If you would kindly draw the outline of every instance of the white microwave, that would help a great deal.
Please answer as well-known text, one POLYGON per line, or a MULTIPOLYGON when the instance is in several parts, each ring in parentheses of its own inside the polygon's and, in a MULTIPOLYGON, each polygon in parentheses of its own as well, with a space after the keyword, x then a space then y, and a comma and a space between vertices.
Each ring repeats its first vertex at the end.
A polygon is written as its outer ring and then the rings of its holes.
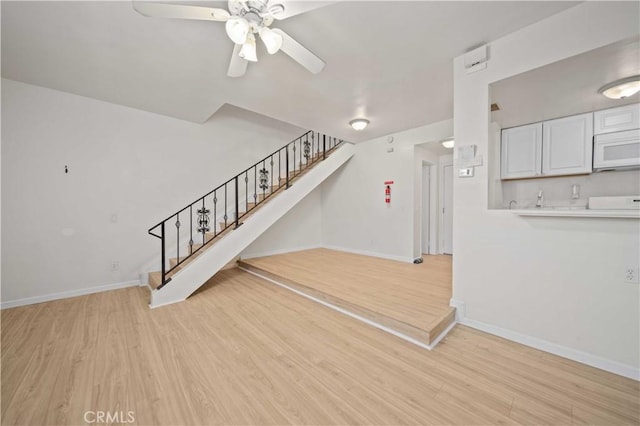
POLYGON ((640 168, 640 129, 623 131, 597 135, 594 138, 593 161, 593 167, 594 171, 600 171, 618 169, 623 169, 640 168))

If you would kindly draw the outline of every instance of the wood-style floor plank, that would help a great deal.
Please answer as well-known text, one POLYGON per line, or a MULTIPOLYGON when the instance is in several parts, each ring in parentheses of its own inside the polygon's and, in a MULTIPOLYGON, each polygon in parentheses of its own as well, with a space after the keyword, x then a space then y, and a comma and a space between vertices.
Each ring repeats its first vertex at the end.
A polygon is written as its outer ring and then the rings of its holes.
POLYGON ((443 255, 424 255, 422 264, 414 264, 365 256, 322 248, 314 249, 244 260, 242 262, 278 276, 285 277, 295 282, 349 303, 403 322, 423 330, 431 330, 452 310, 449 304, 451 297, 451 256, 443 255))
POLYGON ((176 425, 243 424, 377 424, 639 424, 639 383, 458 325, 433 351, 427 351, 234 268, 220 273, 187 302, 150 310, 147 306, 148 292, 141 288, 130 288, 2 311, 1 424, 83 424, 86 410, 133 412, 136 424, 176 425))

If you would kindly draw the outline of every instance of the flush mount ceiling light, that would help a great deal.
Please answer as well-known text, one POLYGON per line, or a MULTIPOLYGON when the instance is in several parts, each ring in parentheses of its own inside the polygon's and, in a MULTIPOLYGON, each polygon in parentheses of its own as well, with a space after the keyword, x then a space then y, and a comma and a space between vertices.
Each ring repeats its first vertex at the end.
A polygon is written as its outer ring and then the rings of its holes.
POLYGON ((354 119, 349 122, 350 126, 356 131, 360 131, 366 128, 370 122, 366 119, 362 118, 357 118, 359 119, 354 119))
POLYGON ((441 142, 442 146, 446 148, 451 149, 454 147, 454 140, 453 138, 449 138, 442 141, 441 142))
POLYGON ((633 95, 640 91, 640 74, 635 76, 629 77, 615 81, 600 88, 598 92, 599 93, 611 99, 622 99, 633 95))

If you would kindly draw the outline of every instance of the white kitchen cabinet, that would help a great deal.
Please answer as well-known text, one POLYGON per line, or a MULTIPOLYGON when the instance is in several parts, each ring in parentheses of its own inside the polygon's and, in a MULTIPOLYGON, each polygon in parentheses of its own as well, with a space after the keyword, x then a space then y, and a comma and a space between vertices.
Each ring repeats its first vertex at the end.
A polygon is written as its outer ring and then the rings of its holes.
POLYGON ((594 135, 616 132, 636 129, 640 127, 640 103, 633 104, 594 112, 594 135))
POLYGON ((502 130, 501 143, 501 179, 525 178, 540 176, 541 172, 542 138, 542 133, 543 127, 541 122, 527 125, 502 130))
POLYGON ((592 173, 593 133, 593 113, 587 113, 543 122, 542 161, 542 175, 547 176, 592 173))

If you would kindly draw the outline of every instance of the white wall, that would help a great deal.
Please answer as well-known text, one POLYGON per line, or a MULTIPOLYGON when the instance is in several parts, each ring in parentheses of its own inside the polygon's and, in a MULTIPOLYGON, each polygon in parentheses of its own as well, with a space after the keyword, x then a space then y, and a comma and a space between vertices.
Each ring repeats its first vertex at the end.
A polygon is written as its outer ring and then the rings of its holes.
POLYGON ((141 266, 159 255, 159 240, 147 235, 147 229, 234 175, 244 168, 303 133, 300 128, 232 107, 225 107, 205 124, 200 125, 56 91, 3 79, 2 87, 2 303, 54 294, 67 294, 93 287, 138 280, 141 266), (111 261, 120 262, 120 271, 111 272, 111 261), (118 219, 115 224, 110 220, 115 213, 118 219), (64 174, 65 164, 70 173, 64 174))
MULTIPOLYGON (((638 264, 640 227, 638 219, 524 218, 502 210, 488 210, 489 166, 476 167, 474 179, 454 179, 454 245, 456 249, 453 272, 454 302, 465 308, 462 313, 469 324, 626 375, 637 376, 640 356, 639 285, 623 283, 623 267, 638 264)), ((464 66, 464 57, 457 57, 454 62, 454 112, 456 145, 477 144, 480 155, 489 159, 489 83, 639 34, 639 3, 586 2, 489 44, 490 59, 486 70, 467 75, 464 66)))
POLYGON ((241 258, 245 259, 320 247, 322 243, 322 214, 321 207, 322 195, 321 186, 319 186, 272 226, 245 250, 241 253, 241 258))
POLYGON ((500 161, 501 145, 501 128, 497 123, 491 122, 489 126, 488 153, 487 171, 489 186, 489 193, 488 204, 489 208, 501 208, 506 201, 507 207, 511 198, 507 198, 504 202, 503 187, 501 176, 501 165, 500 161))
POLYGON ((414 145, 443 139, 451 136, 453 124, 452 119, 391 135, 395 140, 389 144, 387 136, 356 144, 356 153, 347 165, 332 176, 322 185, 323 246, 352 251, 410 262, 420 255, 420 233, 419 222, 420 197, 415 192, 420 190, 420 179, 416 180, 417 168, 421 166, 415 158, 414 145), (388 180, 393 180, 390 206, 384 203, 384 182, 388 180), (391 153, 387 152, 388 147, 395 150, 391 153))

